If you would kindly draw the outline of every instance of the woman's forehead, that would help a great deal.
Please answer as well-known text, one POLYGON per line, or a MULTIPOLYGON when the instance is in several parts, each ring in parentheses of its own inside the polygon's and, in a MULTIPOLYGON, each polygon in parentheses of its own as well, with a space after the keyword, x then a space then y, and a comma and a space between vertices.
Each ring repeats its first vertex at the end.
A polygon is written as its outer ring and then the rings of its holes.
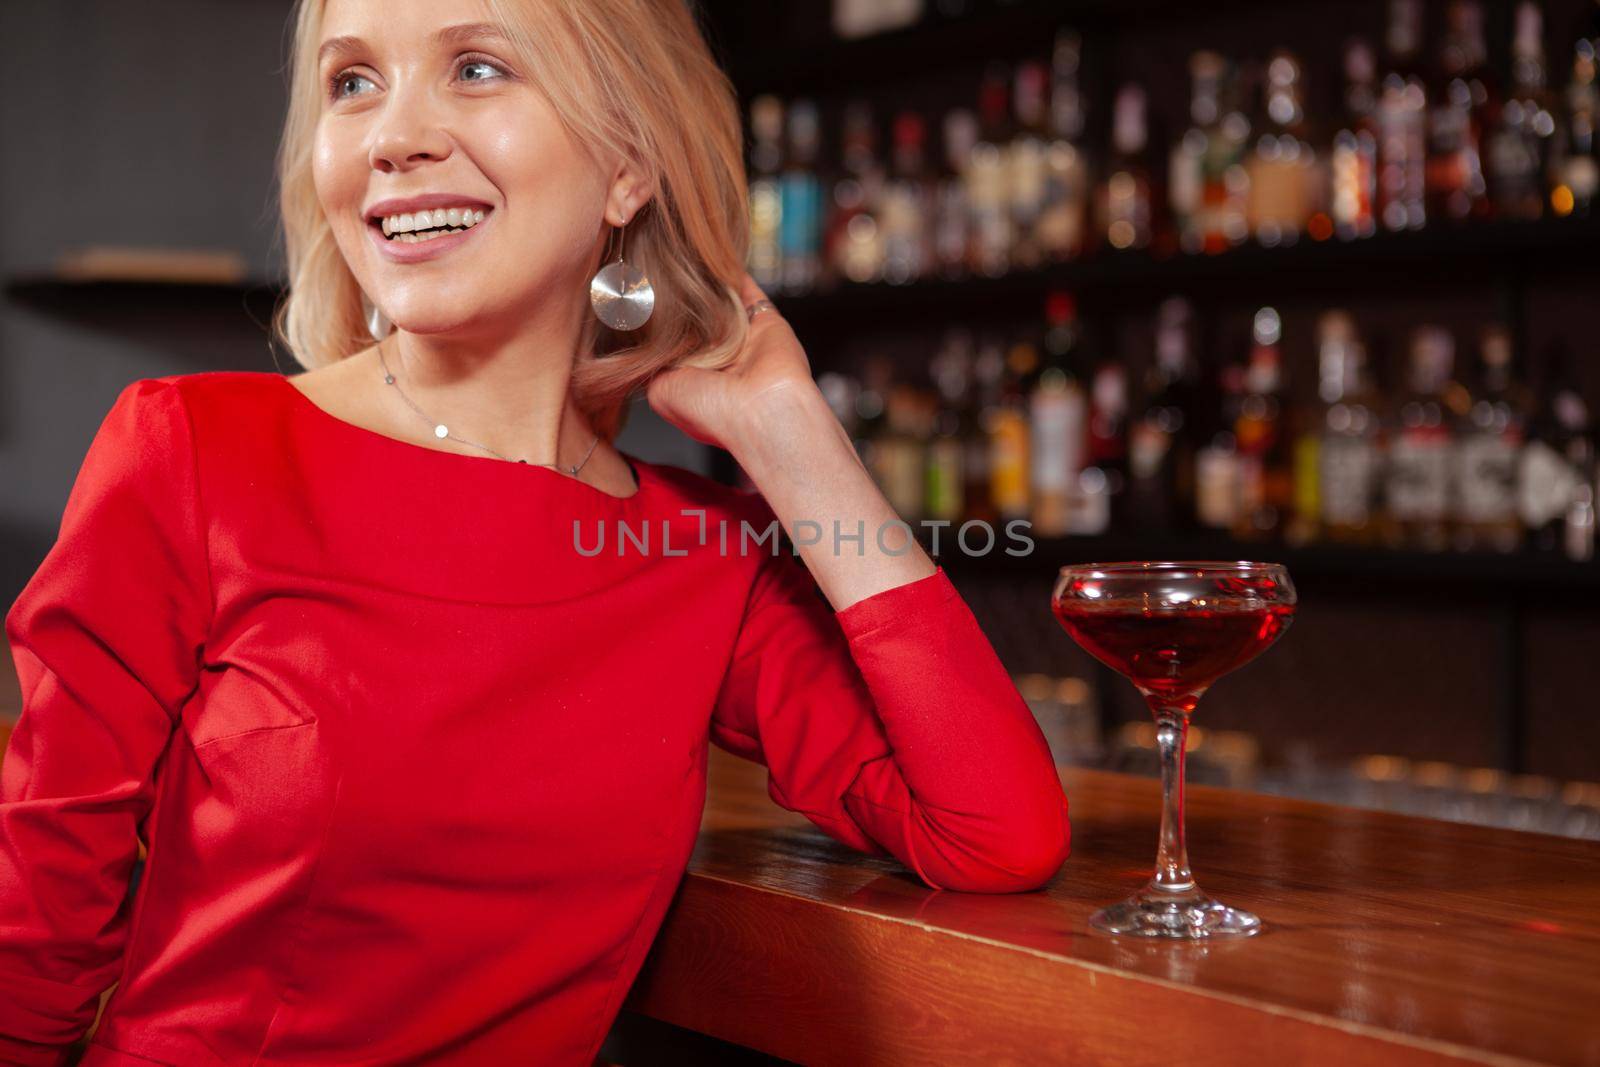
POLYGON ((451 47, 479 40, 496 40, 507 44, 508 39, 501 24, 482 0, 326 0, 321 25, 319 50, 353 37, 369 45, 396 44, 451 47))

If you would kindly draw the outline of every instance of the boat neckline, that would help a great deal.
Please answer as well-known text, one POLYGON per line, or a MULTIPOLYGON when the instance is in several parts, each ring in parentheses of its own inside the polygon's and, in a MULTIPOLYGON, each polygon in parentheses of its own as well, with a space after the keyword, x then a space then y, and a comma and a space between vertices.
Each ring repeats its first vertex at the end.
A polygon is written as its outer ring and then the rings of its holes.
POLYGON ((649 477, 649 464, 625 451, 616 449, 632 472, 636 485, 635 492, 627 496, 617 496, 579 478, 549 467, 489 456, 473 456, 435 448, 398 438, 352 422, 327 411, 306 394, 285 374, 268 371, 268 376, 281 382, 283 387, 295 396, 301 405, 327 422, 367 438, 416 452, 425 453, 480 466, 490 464, 526 473, 538 472, 565 480, 618 505, 623 505, 636 501, 647 488, 649 477))

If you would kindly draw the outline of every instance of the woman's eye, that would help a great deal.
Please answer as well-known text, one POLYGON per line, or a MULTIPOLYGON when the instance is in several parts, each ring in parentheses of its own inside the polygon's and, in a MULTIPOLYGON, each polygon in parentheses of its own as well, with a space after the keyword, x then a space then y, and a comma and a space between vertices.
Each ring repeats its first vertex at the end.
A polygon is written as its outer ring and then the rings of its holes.
POLYGON ((370 81, 361 75, 347 72, 342 72, 330 78, 330 87, 332 96, 337 99, 353 95, 344 91, 345 86, 354 81, 370 81))
MULTIPOLYGON (((497 63, 482 59, 468 59, 460 65, 459 70, 462 79, 468 81, 486 81, 508 76, 506 71, 497 63)), ((346 90, 352 82, 371 82, 365 76, 346 70, 333 75, 329 80, 329 94, 335 100, 358 96, 360 91, 352 92, 346 90)))
POLYGON ((506 72, 495 63, 480 59, 470 59, 461 64, 460 71, 464 80, 473 81, 491 80, 495 76, 504 76, 506 72), (474 75, 467 73, 476 69, 496 72, 493 76, 474 75))

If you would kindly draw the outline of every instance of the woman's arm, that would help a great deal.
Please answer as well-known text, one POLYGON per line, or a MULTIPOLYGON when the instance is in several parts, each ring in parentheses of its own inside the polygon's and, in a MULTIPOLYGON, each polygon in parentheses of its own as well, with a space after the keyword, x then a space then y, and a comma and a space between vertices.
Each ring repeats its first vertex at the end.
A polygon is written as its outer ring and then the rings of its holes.
POLYGON ((142 378, 123 389, 91 444, 68 499, 57 540, 4 619, 24 703, 0 771, 0 1064, 60 1065, 94 1019, 102 992, 118 979, 129 929, 128 889, 141 829, 154 799, 156 769, 197 683, 211 596, 188 414, 175 382, 142 378))
POLYGON ((734 452, 764 499, 755 529, 776 518, 792 536, 799 519, 821 524, 822 540, 798 547, 806 568, 785 552, 763 562, 752 589, 735 653, 714 713, 712 737, 720 746, 769 767, 769 793, 778 805, 804 814, 837 839, 867 853, 891 852, 931 887, 1004 893, 1037 888, 1056 873, 1071 848, 1067 803, 1043 732, 968 607, 946 575, 894 521, 898 518, 861 464, 840 424, 814 389, 790 391, 750 414, 748 435, 733 436, 734 452), (833 549, 834 521, 847 533, 865 526, 865 537, 833 549))
MULTIPOLYGON (((905 528, 857 457, 853 445, 818 390, 799 340, 781 315, 768 311, 755 315, 739 359, 723 370, 677 367, 654 377, 646 393, 655 410, 695 439, 727 448, 751 476, 763 501, 757 531, 776 520, 789 532, 808 568, 785 552, 763 562, 750 590, 733 656, 713 712, 710 735, 721 747, 769 767, 769 793, 780 806, 802 813, 837 839, 866 852, 891 852, 932 887, 1000 892, 1037 888, 1054 874, 1070 850, 1067 803, 1043 732, 960 595, 905 528)), ((766 296, 746 273, 741 295, 747 307, 766 296)))
MULTIPOLYGON (((768 767, 768 792, 776 804, 805 816, 837 840, 867 854, 891 853, 930 887, 976 892, 1012 892, 1036 889, 1052 878, 1068 855, 1070 838, 1066 798, 1043 733, 973 616, 943 571, 877 592, 835 613, 801 563, 786 551, 762 561, 749 595, 737 643, 712 714, 711 737, 720 747, 768 767)), ((771 521, 771 508, 761 508, 757 529, 771 521)))
POLYGON ((854 446, 818 389, 812 384, 770 392, 749 411, 728 448, 774 512, 833 608, 838 612, 876 593, 934 574, 935 565, 898 516, 860 460, 854 446))

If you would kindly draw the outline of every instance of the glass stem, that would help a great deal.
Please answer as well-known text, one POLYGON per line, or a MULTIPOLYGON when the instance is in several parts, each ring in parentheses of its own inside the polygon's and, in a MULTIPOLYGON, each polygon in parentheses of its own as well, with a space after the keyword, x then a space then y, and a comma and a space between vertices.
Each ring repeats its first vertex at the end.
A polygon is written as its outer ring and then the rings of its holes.
POLYGON ((1150 705, 1157 723, 1157 740, 1161 765, 1163 804, 1157 861, 1152 887, 1165 892, 1182 893, 1195 889, 1187 858, 1184 813, 1185 749, 1188 718, 1181 710, 1157 705, 1153 700, 1150 705))

